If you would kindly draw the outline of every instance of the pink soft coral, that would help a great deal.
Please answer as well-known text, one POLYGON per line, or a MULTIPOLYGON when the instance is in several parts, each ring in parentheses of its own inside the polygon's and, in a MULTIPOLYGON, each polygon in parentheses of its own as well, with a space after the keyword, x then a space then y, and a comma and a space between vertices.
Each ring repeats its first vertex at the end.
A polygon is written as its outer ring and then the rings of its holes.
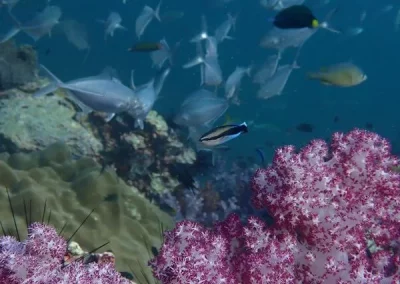
POLYGON ((315 140, 297 153, 292 145, 277 150, 272 165, 257 171, 252 182, 253 192, 252 201, 257 208, 266 208, 274 218, 275 224, 269 228, 258 218, 250 217, 247 225, 241 224, 238 216, 233 215, 210 230, 193 222, 183 221, 171 232, 166 233, 165 241, 159 255, 151 262, 155 276, 164 283, 216 283, 247 283, 251 284, 276 283, 333 283, 398 283, 400 279, 399 265, 400 211, 400 176, 391 169, 399 164, 399 160, 390 154, 389 142, 374 133, 356 129, 346 134, 334 133, 330 149, 325 141, 315 140), (218 274, 220 282, 214 282, 218 274))
POLYGON ((113 263, 95 263, 85 264, 80 261, 73 262, 65 267, 61 267, 67 250, 67 243, 65 239, 58 235, 54 228, 40 223, 34 223, 28 227, 28 237, 24 242, 19 242, 13 237, 8 236, 0 237, 0 283, 15 284, 63 284, 78 283, 87 284, 91 283, 116 284, 130 283, 130 281, 122 277, 115 269, 113 263))

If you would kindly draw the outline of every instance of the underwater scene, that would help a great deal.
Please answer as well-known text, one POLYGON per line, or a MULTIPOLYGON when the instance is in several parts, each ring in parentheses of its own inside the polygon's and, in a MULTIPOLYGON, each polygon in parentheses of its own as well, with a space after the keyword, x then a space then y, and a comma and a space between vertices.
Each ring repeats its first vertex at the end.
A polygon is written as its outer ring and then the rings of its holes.
POLYGON ((294 0, 0 0, 0 284, 116 284, 120 283, 181 284, 273 284, 400 283, 400 127, 397 120, 400 102, 397 66, 400 66, 400 4, 393 1, 294 0))

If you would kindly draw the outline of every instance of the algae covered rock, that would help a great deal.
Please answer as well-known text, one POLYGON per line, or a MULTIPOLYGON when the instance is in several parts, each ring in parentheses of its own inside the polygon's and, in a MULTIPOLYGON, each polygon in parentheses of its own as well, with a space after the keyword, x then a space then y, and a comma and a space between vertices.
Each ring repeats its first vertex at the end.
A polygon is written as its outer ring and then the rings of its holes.
MULTIPOLYGON (((91 158, 73 159, 70 148, 62 143, 57 143, 42 151, 31 153, 21 153, 9 155, 3 155, 0 161, 0 212, 1 220, 6 230, 13 230, 13 224, 7 200, 6 188, 10 190, 11 198, 19 228, 25 228, 26 216, 29 221, 41 220, 48 221, 59 230, 66 224, 62 234, 67 238, 72 235, 86 217, 95 209, 72 239, 89 250, 102 245, 106 242, 111 241, 104 249, 110 249, 116 256, 117 269, 121 271, 129 271, 129 267, 133 268, 135 272, 142 270, 151 279, 151 273, 147 266, 147 261, 152 257, 149 246, 153 245, 157 247, 162 243, 160 228, 172 226, 172 219, 146 199, 134 188, 129 186, 123 181, 117 177, 114 171, 108 169, 102 172, 100 166, 91 158)), ((21 238, 26 236, 26 230, 20 230, 21 238)), ((141 273, 136 273, 141 278, 141 273)))
POLYGON ((27 45, 17 46, 14 41, 11 40, 0 44, 0 91, 2 91, 22 86, 26 84, 35 80, 37 75, 37 55, 35 51, 32 46, 27 45))
POLYGON ((6 98, 0 99, 0 135, 2 142, 0 145, 0 152, 7 152, 12 153, 22 151, 27 151, 40 150, 56 142, 61 141, 68 145, 76 156, 95 156, 103 148, 101 143, 92 133, 92 132, 73 119, 76 112, 72 105, 67 102, 63 97, 58 95, 35 98, 19 90, 13 90, 13 94, 6 98))

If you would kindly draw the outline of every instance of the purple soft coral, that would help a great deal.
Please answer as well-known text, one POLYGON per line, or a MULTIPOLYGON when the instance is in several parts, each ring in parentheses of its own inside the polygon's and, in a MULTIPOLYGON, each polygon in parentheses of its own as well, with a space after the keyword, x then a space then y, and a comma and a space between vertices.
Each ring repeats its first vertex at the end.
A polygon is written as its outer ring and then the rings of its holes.
POLYGON ((74 262, 62 268, 63 259, 67 249, 67 243, 65 239, 58 235, 54 228, 40 223, 32 223, 28 229, 28 238, 23 242, 19 242, 13 237, 8 236, 0 237, 0 283, 15 284, 25 283, 28 284, 46 284, 79 283, 85 284, 90 283, 117 284, 130 283, 130 281, 122 277, 115 269, 113 263, 95 263, 85 264, 80 261, 74 262))

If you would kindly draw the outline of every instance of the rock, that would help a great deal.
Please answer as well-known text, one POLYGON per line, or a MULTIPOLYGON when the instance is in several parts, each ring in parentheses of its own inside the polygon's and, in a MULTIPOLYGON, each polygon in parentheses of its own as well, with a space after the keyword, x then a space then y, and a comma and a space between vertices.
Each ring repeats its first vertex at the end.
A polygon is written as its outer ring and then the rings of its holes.
POLYGON ((71 149, 73 155, 78 156, 96 156, 103 147, 100 141, 94 136, 92 132, 84 127, 73 119, 76 112, 73 106, 66 101, 63 97, 57 95, 40 98, 33 98, 28 94, 14 89, 12 95, 7 98, 0 99, 0 135, 2 143, 0 147, 1 152, 15 153, 20 151, 24 152, 44 149, 51 144, 61 141, 68 145, 71 149))
POLYGON ((32 46, 27 45, 17 46, 14 41, 11 40, 4 43, 0 44, 0 91, 4 91, 10 89, 22 86, 30 82, 34 81, 37 77, 37 55, 35 51, 32 46))

